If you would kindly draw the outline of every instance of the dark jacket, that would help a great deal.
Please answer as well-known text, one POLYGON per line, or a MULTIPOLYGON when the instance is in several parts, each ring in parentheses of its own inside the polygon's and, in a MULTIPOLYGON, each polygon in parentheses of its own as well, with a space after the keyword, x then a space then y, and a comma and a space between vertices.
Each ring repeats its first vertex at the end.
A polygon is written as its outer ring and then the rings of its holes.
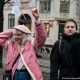
POLYGON ((80 77, 80 34, 78 33, 76 33, 70 36, 63 34, 62 35, 61 43, 60 44, 60 40, 56 41, 54 45, 53 46, 50 57, 50 80, 61 80, 63 78, 63 79, 66 78, 73 78, 74 77, 75 78, 80 77), (58 79, 58 77, 61 78, 61 79, 58 79), (59 48, 60 45, 60 50, 59 48))

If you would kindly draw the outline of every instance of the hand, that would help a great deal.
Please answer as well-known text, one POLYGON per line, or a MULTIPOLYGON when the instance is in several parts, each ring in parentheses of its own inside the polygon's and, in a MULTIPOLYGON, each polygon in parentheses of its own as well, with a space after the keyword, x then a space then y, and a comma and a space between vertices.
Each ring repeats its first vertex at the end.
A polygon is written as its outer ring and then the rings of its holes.
POLYGON ((32 13, 36 20, 39 19, 39 14, 37 8, 34 8, 30 11, 32 11, 32 13))

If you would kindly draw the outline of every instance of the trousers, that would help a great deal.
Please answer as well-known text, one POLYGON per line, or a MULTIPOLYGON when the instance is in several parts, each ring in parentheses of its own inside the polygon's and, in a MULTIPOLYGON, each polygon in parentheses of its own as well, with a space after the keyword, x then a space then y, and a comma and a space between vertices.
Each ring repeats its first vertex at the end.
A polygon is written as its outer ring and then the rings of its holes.
POLYGON ((26 69, 22 69, 20 70, 16 70, 14 75, 13 80, 30 80, 31 78, 27 70, 26 69))

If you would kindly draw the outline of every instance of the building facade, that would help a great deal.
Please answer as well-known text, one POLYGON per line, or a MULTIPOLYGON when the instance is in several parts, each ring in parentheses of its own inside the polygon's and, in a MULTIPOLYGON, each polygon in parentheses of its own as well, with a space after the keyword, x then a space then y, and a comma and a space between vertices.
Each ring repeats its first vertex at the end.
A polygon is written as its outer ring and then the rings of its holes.
MULTIPOLYGON (((21 15, 23 15, 27 18, 28 17, 24 15, 29 14, 32 20, 32 22, 31 26, 33 26, 33 27, 30 28, 32 32, 32 36, 34 34, 34 19, 31 13, 31 9, 35 6, 38 10, 39 11, 40 19, 45 23, 45 27, 47 34, 47 39, 45 44, 48 45, 52 45, 59 37, 59 33, 63 32, 62 31, 63 26, 65 21, 66 20, 70 18, 71 18, 77 21, 78 25, 79 25, 78 28, 80 25, 80 0, 35 0, 36 2, 34 6, 32 6, 30 1, 32 0, 21 0, 20 11, 21 11, 21 15)), ((10 4, 6 4, 4 8, 4 30, 8 28, 13 28, 14 25, 17 25, 18 17, 13 14, 12 15, 11 8, 10 4)))
MULTIPOLYGON (((72 19, 76 20, 76 21, 78 25, 78 31, 80 31, 80 27, 79 29, 80 25, 80 0, 34 0, 37 2, 33 3, 33 1, 31 4, 31 0, 20 0, 20 4, 21 2, 20 7, 21 15, 19 16, 24 16, 22 17, 26 19, 27 17, 28 19, 27 14, 30 15, 32 22, 33 23, 28 25, 30 26, 28 28, 32 31, 32 35, 34 35, 34 17, 32 15, 31 10, 34 6, 35 7, 38 9, 39 13, 40 19, 44 22, 47 35, 47 38, 45 43, 45 47, 48 47, 50 50, 52 47, 52 46, 57 39, 59 39, 60 35, 60 33, 64 32, 63 31, 63 28, 65 20, 72 18, 72 19)), ((6 4, 4 7, 4 30, 9 29, 7 28, 12 28, 19 23, 18 22, 19 17, 14 15, 11 10, 12 10, 11 2, 10 4, 6 4)), ((7 55, 3 55, 3 61, 4 63, 6 58, 4 57, 7 55)))

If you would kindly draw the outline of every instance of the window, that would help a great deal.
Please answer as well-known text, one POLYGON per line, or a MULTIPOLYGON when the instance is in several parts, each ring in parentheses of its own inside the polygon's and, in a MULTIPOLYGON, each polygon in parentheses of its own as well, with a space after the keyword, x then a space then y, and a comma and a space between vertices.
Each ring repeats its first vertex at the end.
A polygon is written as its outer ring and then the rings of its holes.
POLYGON ((45 27, 47 35, 48 38, 50 34, 50 28, 49 23, 45 23, 45 27))
POLYGON ((8 14, 8 28, 13 28, 15 24, 15 15, 13 14, 8 14))
POLYGON ((51 0, 40 0, 40 12, 43 13, 50 12, 50 10, 51 0))
POLYGON ((63 13, 69 13, 70 1, 71 0, 60 0, 60 12, 63 13))

